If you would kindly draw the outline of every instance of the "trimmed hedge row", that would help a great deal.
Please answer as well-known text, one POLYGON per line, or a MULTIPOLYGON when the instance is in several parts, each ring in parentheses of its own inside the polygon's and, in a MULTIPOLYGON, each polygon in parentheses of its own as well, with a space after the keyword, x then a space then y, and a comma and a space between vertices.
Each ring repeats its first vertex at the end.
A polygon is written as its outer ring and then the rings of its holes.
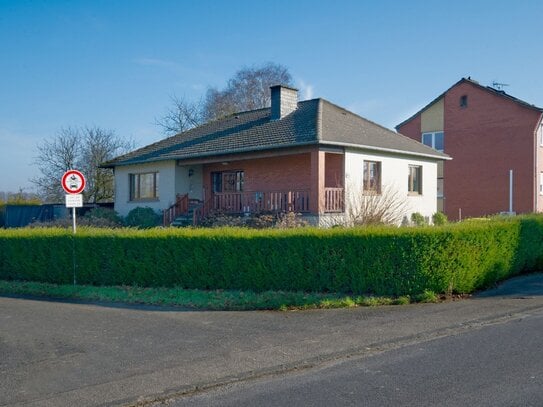
POLYGON ((540 269, 543 264, 543 217, 529 216, 503 220, 491 220, 425 228, 384 228, 264 230, 230 229, 192 229, 112 230, 80 228, 74 239, 70 231, 58 229, 25 229, 0 231, 0 279, 34 281, 67 284, 72 283, 74 252, 77 259, 77 281, 82 284, 155 286, 210 289, 272 290, 369 293, 377 295, 395 295, 418 294, 428 289, 437 293, 452 292, 471 292, 518 273, 540 269))

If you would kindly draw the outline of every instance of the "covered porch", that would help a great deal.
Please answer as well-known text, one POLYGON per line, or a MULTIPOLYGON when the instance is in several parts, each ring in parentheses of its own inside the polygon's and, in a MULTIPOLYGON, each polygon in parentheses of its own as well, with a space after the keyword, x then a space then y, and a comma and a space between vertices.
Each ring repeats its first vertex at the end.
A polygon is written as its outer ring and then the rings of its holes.
POLYGON ((220 213, 230 215, 254 215, 264 213, 294 212, 306 215, 317 215, 344 212, 344 154, 342 150, 327 151, 315 148, 299 152, 287 152, 243 159, 232 159, 203 163, 201 168, 202 178, 202 199, 198 200, 191 198, 190 194, 180 191, 174 204, 164 211, 164 225, 169 225, 181 214, 192 216, 193 224, 197 224, 200 219, 212 213, 220 213))

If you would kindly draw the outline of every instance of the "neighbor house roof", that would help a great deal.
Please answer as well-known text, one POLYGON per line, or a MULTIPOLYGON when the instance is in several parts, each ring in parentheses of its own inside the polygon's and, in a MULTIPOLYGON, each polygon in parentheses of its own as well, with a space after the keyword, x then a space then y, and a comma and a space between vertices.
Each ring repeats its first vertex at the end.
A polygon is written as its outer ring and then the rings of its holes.
POLYGON ((270 120, 270 108, 266 108, 234 114, 202 125, 121 156, 103 164, 104 167, 110 167, 159 161, 191 159, 238 153, 312 145, 331 145, 363 148, 371 150, 392 152, 439 159, 449 159, 450 157, 420 143, 374 123, 322 99, 314 99, 300 102, 296 110, 279 120, 270 120))
POLYGON ((421 109, 407 119, 402 122, 395 127, 398 129, 402 126, 410 121, 416 117, 421 113, 437 102, 441 99, 453 88, 462 83, 468 83, 478 88, 490 93, 498 96, 527 108, 535 110, 543 114, 543 109, 527 102, 512 96, 508 94, 504 91, 488 86, 482 86, 479 82, 472 79, 470 77, 466 78, 462 78, 457 82, 421 109))

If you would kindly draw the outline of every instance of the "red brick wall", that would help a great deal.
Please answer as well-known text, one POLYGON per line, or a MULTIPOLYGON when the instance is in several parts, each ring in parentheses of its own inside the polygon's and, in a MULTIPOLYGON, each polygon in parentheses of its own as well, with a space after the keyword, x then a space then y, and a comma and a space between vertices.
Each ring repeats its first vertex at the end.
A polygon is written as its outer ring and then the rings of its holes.
MULTIPOLYGON (((444 180, 445 212, 450 219, 457 219, 461 207, 462 217, 475 217, 509 210, 509 168, 514 170, 514 191, 513 210, 517 212, 532 212, 534 208, 534 187, 535 183, 534 154, 534 131, 539 115, 537 111, 526 108, 501 96, 494 94, 468 82, 463 82, 446 92, 444 103, 444 151, 454 159, 444 163, 444 180), (464 94, 468 96, 468 107, 460 108, 460 99, 464 94)), ((398 129, 403 134, 420 141, 420 114, 416 124, 415 119, 398 129)))
POLYGON ((402 126, 398 128, 398 132, 415 140, 421 143, 421 116, 419 113, 418 115, 402 126))
POLYGON ((231 171, 242 170, 245 172, 244 187, 244 191, 266 191, 295 190, 310 190, 310 153, 305 154, 300 154, 230 162, 226 165, 219 163, 204 165, 203 178, 204 186, 206 193, 206 197, 209 197, 209 191, 211 191, 211 173, 217 171, 231 171))
POLYGON ((325 187, 332 188, 336 188, 343 187, 344 173, 344 154, 329 153, 325 153, 325 187))
POLYGON ((324 196, 323 187, 343 187, 344 169, 344 154, 318 152, 315 148, 314 153, 307 153, 246 160, 232 161, 225 165, 218 163, 204 165, 203 172, 203 181, 206 200, 211 196, 211 172, 244 171, 244 191, 276 191, 303 190, 311 192, 310 202, 314 204, 310 207, 311 213, 317 213, 323 210, 322 203, 324 196), (320 159, 324 158, 324 162, 312 162, 312 154, 315 161, 318 153, 320 159), (324 174, 322 184, 317 178, 324 169, 324 174), (315 204, 321 202, 320 207, 315 204), (318 192, 318 186, 322 187, 318 192), (318 168, 314 166, 318 164, 318 168))

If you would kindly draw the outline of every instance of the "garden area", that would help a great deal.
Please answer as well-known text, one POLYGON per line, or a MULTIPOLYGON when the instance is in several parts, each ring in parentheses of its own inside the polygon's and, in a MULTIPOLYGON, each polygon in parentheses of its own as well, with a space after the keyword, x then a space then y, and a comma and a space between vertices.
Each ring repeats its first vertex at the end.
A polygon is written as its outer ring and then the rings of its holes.
POLYGON ((398 227, 382 226, 319 229, 294 223, 296 227, 268 227, 160 228, 94 227, 80 227, 75 237, 68 227, 40 227, 0 230, 0 293, 24 294, 171 305, 210 309, 281 309, 409 303, 415 301, 434 301, 440 297, 468 294, 520 273, 540 270, 543 263, 543 216, 530 215, 514 217, 496 217, 435 226, 398 227), (111 294, 103 296, 106 286, 111 294), (81 293, 87 289, 87 297, 81 293))

